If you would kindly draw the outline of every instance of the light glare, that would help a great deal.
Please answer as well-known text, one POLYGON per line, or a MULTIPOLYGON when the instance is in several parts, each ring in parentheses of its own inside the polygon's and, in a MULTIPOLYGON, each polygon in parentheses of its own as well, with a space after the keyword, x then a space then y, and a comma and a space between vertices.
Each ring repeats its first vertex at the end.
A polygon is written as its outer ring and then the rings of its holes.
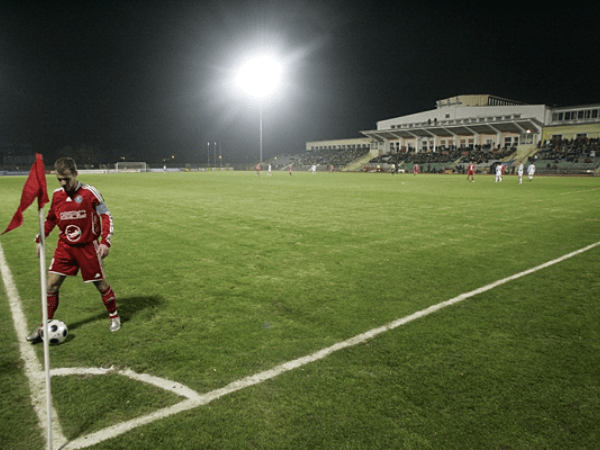
POLYGON ((281 73, 281 66, 275 59, 269 56, 259 56, 249 61, 241 67, 236 78, 237 85, 244 91, 253 96, 260 99, 266 97, 275 90, 279 82, 281 73))

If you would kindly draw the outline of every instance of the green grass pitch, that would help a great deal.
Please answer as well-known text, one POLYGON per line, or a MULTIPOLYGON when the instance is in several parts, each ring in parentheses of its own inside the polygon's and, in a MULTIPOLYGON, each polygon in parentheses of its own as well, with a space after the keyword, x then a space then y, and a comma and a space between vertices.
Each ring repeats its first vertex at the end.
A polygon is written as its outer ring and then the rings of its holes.
MULTIPOLYGON (((309 354, 428 307, 541 264, 600 241, 600 178, 536 178, 519 185, 513 175, 496 184, 492 176, 478 176, 473 184, 456 175, 332 173, 289 173, 219 172, 80 175, 79 179, 100 189, 115 219, 113 246, 105 265, 125 323, 114 335, 97 291, 78 277, 64 282, 57 316, 71 328, 66 343, 51 348, 51 368, 114 366, 175 381, 204 394, 240 379, 309 354)), ((600 246, 471 298, 315 362, 182 413, 137 428, 92 447, 98 449, 596 449, 600 438, 600 246)), ((58 377, 52 380, 53 398, 65 436, 71 440, 178 402, 176 395, 115 375, 58 377)), ((44 448, 44 436, 31 405, 6 294, 0 288, 0 335, 4 348, 0 358, 0 447, 7 449, 44 448)), ((40 322, 39 269, 33 238, 38 231, 35 204, 25 214, 25 224, 0 240, 21 297, 30 330, 40 322)), ((4 177, 0 179, 0 226, 7 226, 18 204, 25 177, 4 177)), ((58 237, 56 229, 48 240, 48 262, 58 237)), ((58 185, 54 177, 48 177, 49 195, 58 185)), ((35 346, 41 362, 44 348, 35 346)))

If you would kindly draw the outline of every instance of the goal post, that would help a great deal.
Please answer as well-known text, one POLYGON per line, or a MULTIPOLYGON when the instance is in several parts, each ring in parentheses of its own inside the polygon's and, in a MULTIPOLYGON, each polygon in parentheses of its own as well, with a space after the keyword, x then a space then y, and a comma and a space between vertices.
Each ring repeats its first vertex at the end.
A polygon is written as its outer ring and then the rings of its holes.
POLYGON ((121 172, 146 172, 147 167, 146 162, 117 162, 115 165, 116 172, 120 173, 121 172))

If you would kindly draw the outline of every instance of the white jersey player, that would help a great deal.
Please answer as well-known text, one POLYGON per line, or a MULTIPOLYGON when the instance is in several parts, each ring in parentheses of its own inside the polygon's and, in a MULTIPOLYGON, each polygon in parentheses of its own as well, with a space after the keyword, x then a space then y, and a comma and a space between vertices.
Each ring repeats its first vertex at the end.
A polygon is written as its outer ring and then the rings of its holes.
POLYGON ((533 180, 536 168, 536 167, 532 162, 528 167, 528 176, 530 181, 532 181, 533 180))
POLYGON ((504 168, 503 164, 498 164, 496 167, 496 175, 495 182, 502 182, 502 178, 504 170, 504 168))
POLYGON ((519 184, 522 184, 523 180, 524 167, 522 163, 520 163, 517 170, 518 180, 519 178, 519 184))

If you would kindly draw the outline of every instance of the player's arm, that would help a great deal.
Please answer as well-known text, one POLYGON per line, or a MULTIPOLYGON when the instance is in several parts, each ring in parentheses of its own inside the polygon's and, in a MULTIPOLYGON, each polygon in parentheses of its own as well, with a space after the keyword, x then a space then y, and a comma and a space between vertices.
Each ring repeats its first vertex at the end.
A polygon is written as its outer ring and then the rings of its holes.
POLYGON ((95 205, 96 212, 100 215, 101 221, 101 239, 99 247, 99 250, 101 258, 105 258, 110 253, 111 240, 113 233, 114 229, 113 224, 113 219, 111 214, 106 204, 102 201, 95 205))

